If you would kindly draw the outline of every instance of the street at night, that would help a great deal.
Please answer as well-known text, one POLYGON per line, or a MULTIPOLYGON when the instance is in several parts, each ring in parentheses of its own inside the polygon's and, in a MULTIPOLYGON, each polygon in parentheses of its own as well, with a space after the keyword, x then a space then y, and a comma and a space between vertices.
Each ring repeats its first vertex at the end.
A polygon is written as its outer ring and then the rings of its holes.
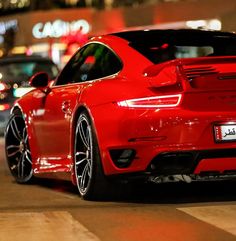
POLYGON ((97 202, 85 201, 80 198, 75 187, 70 182, 52 179, 39 179, 30 185, 21 185, 16 183, 10 174, 5 160, 4 149, 4 141, 1 137, 0 180, 1 184, 0 209, 0 241, 20 241, 27 240, 36 241, 41 240, 60 241, 64 240, 73 241, 95 241, 99 240, 104 241, 150 241, 200 241, 204 240, 213 241, 231 241, 236 240, 236 182, 193 183, 189 184, 180 183, 143 186, 132 192, 105 202, 97 202))
POLYGON ((236 241, 236 0, 204 0, 0 0, 0 241, 236 241))

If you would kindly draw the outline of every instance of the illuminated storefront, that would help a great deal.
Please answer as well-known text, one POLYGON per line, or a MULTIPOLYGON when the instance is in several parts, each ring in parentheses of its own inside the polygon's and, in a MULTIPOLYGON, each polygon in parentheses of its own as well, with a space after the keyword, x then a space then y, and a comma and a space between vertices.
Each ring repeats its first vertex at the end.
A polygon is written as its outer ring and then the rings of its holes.
POLYGON ((88 34, 90 30, 90 25, 86 20, 82 19, 77 20, 70 22, 66 22, 62 20, 58 19, 56 20, 50 23, 50 21, 45 23, 41 22, 37 23, 33 26, 32 33, 34 37, 38 39, 49 38, 59 38, 70 34, 71 33, 79 31, 83 34, 88 34))

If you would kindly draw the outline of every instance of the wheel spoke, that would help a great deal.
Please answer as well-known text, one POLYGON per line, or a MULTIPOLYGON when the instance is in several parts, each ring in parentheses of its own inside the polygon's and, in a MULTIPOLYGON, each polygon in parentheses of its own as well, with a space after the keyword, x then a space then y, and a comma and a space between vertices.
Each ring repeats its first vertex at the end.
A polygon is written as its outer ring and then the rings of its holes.
POLYGON ((91 166, 92 168, 91 163, 91 159, 86 159, 89 161, 87 162, 88 166, 89 170, 88 168, 88 174, 91 179, 91 169, 92 171, 91 166))
POLYGON ((83 143, 86 148, 89 148, 89 145, 86 138, 86 133, 85 135, 84 129, 82 124, 82 120, 79 125, 79 132, 81 139, 83 143))
POLYGON ((20 159, 18 163, 18 177, 21 178, 23 177, 24 173, 24 168, 23 155, 22 156, 21 154, 20 159))
POLYGON ((25 155, 26 160, 31 164, 32 164, 32 162, 29 156, 28 155, 29 152, 26 151, 24 157, 25 155))
POLYGON ((88 145, 89 150, 91 145, 90 134, 90 129, 88 125, 86 131, 86 136, 88 144, 88 145))
POLYGON ((82 163, 87 160, 87 158, 83 158, 83 159, 76 161, 76 166, 80 165, 82 163))
POLYGON ((26 153, 30 155, 31 155, 31 151, 28 149, 24 151, 26 152, 26 153))
POLYGON ((13 118, 11 123, 10 126, 13 134, 15 138, 19 141, 23 140, 22 139, 22 138, 19 133, 19 131, 16 123, 15 118, 13 118))
POLYGON ((86 156, 86 152, 76 152, 75 154, 76 158, 77 156, 82 155, 86 156))
POLYGON ((28 140, 28 136, 26 130, 26 126, 23 130, 23 139, 26 144, 28 140))
POLYGON ((87 175, 88 177, 88 165, 87 163, 82 173, 80 181, 81 187, 83 189, 87 188, 85 186, 86 182, 85 184, 86 180, 87 175))
POLYGON ((18 145, 11 145, 7 147, 7 156, 10 157, 14 156, 15 155, 20 152, 20 146, 18 145), (16 150, 9 154, 9 153, 11 149, 16 149, 16 150))
POLYGON ((16 166, 15 164, 10 167, 10 168, 12 171, 17 168, 17 164, 16 166))

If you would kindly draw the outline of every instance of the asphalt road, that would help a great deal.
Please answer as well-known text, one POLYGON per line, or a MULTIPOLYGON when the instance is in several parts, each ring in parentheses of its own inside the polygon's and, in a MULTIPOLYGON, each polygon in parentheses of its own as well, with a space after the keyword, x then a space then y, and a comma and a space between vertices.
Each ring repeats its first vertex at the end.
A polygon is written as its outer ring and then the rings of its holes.
POLYGON ((39 179, 34 185, 22 185, 16 184, 10 175, 5 161, 3 139, 0 140, 0 241, 23 241, 27 240, 34 241, 107 241, 232 241, 236 241, 236 182, 227 182, 205 183, 152 185, 140 187, 133 193, 127 193, 123 196, 106 202, 92 202, 81 200, 75 187, 69 182, 50 179, 39 179))

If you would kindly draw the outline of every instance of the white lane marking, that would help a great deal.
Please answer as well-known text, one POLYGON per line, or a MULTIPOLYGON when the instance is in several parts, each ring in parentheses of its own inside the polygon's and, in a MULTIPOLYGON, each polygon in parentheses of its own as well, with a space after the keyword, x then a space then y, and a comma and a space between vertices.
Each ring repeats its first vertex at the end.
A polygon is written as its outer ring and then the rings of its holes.
POLYGON ((61 211, 57 212, 56 211, 52 212, 38 212, 10 213, 0 213, 0 241, 23 241, 27 240, 34 241, 40 241, 44 240, 55 241, 100 241, 100 239, 92 233, 81 224, 72 217, 71 214, 65 211, 61 211))
POLYGON ((215 226, 234 235, 236 235, 236 205, 223 205, 219 206, 214 206, 194 207, 190 207, 178 208, 178 210, 182 211, 200 220, 215 226))

